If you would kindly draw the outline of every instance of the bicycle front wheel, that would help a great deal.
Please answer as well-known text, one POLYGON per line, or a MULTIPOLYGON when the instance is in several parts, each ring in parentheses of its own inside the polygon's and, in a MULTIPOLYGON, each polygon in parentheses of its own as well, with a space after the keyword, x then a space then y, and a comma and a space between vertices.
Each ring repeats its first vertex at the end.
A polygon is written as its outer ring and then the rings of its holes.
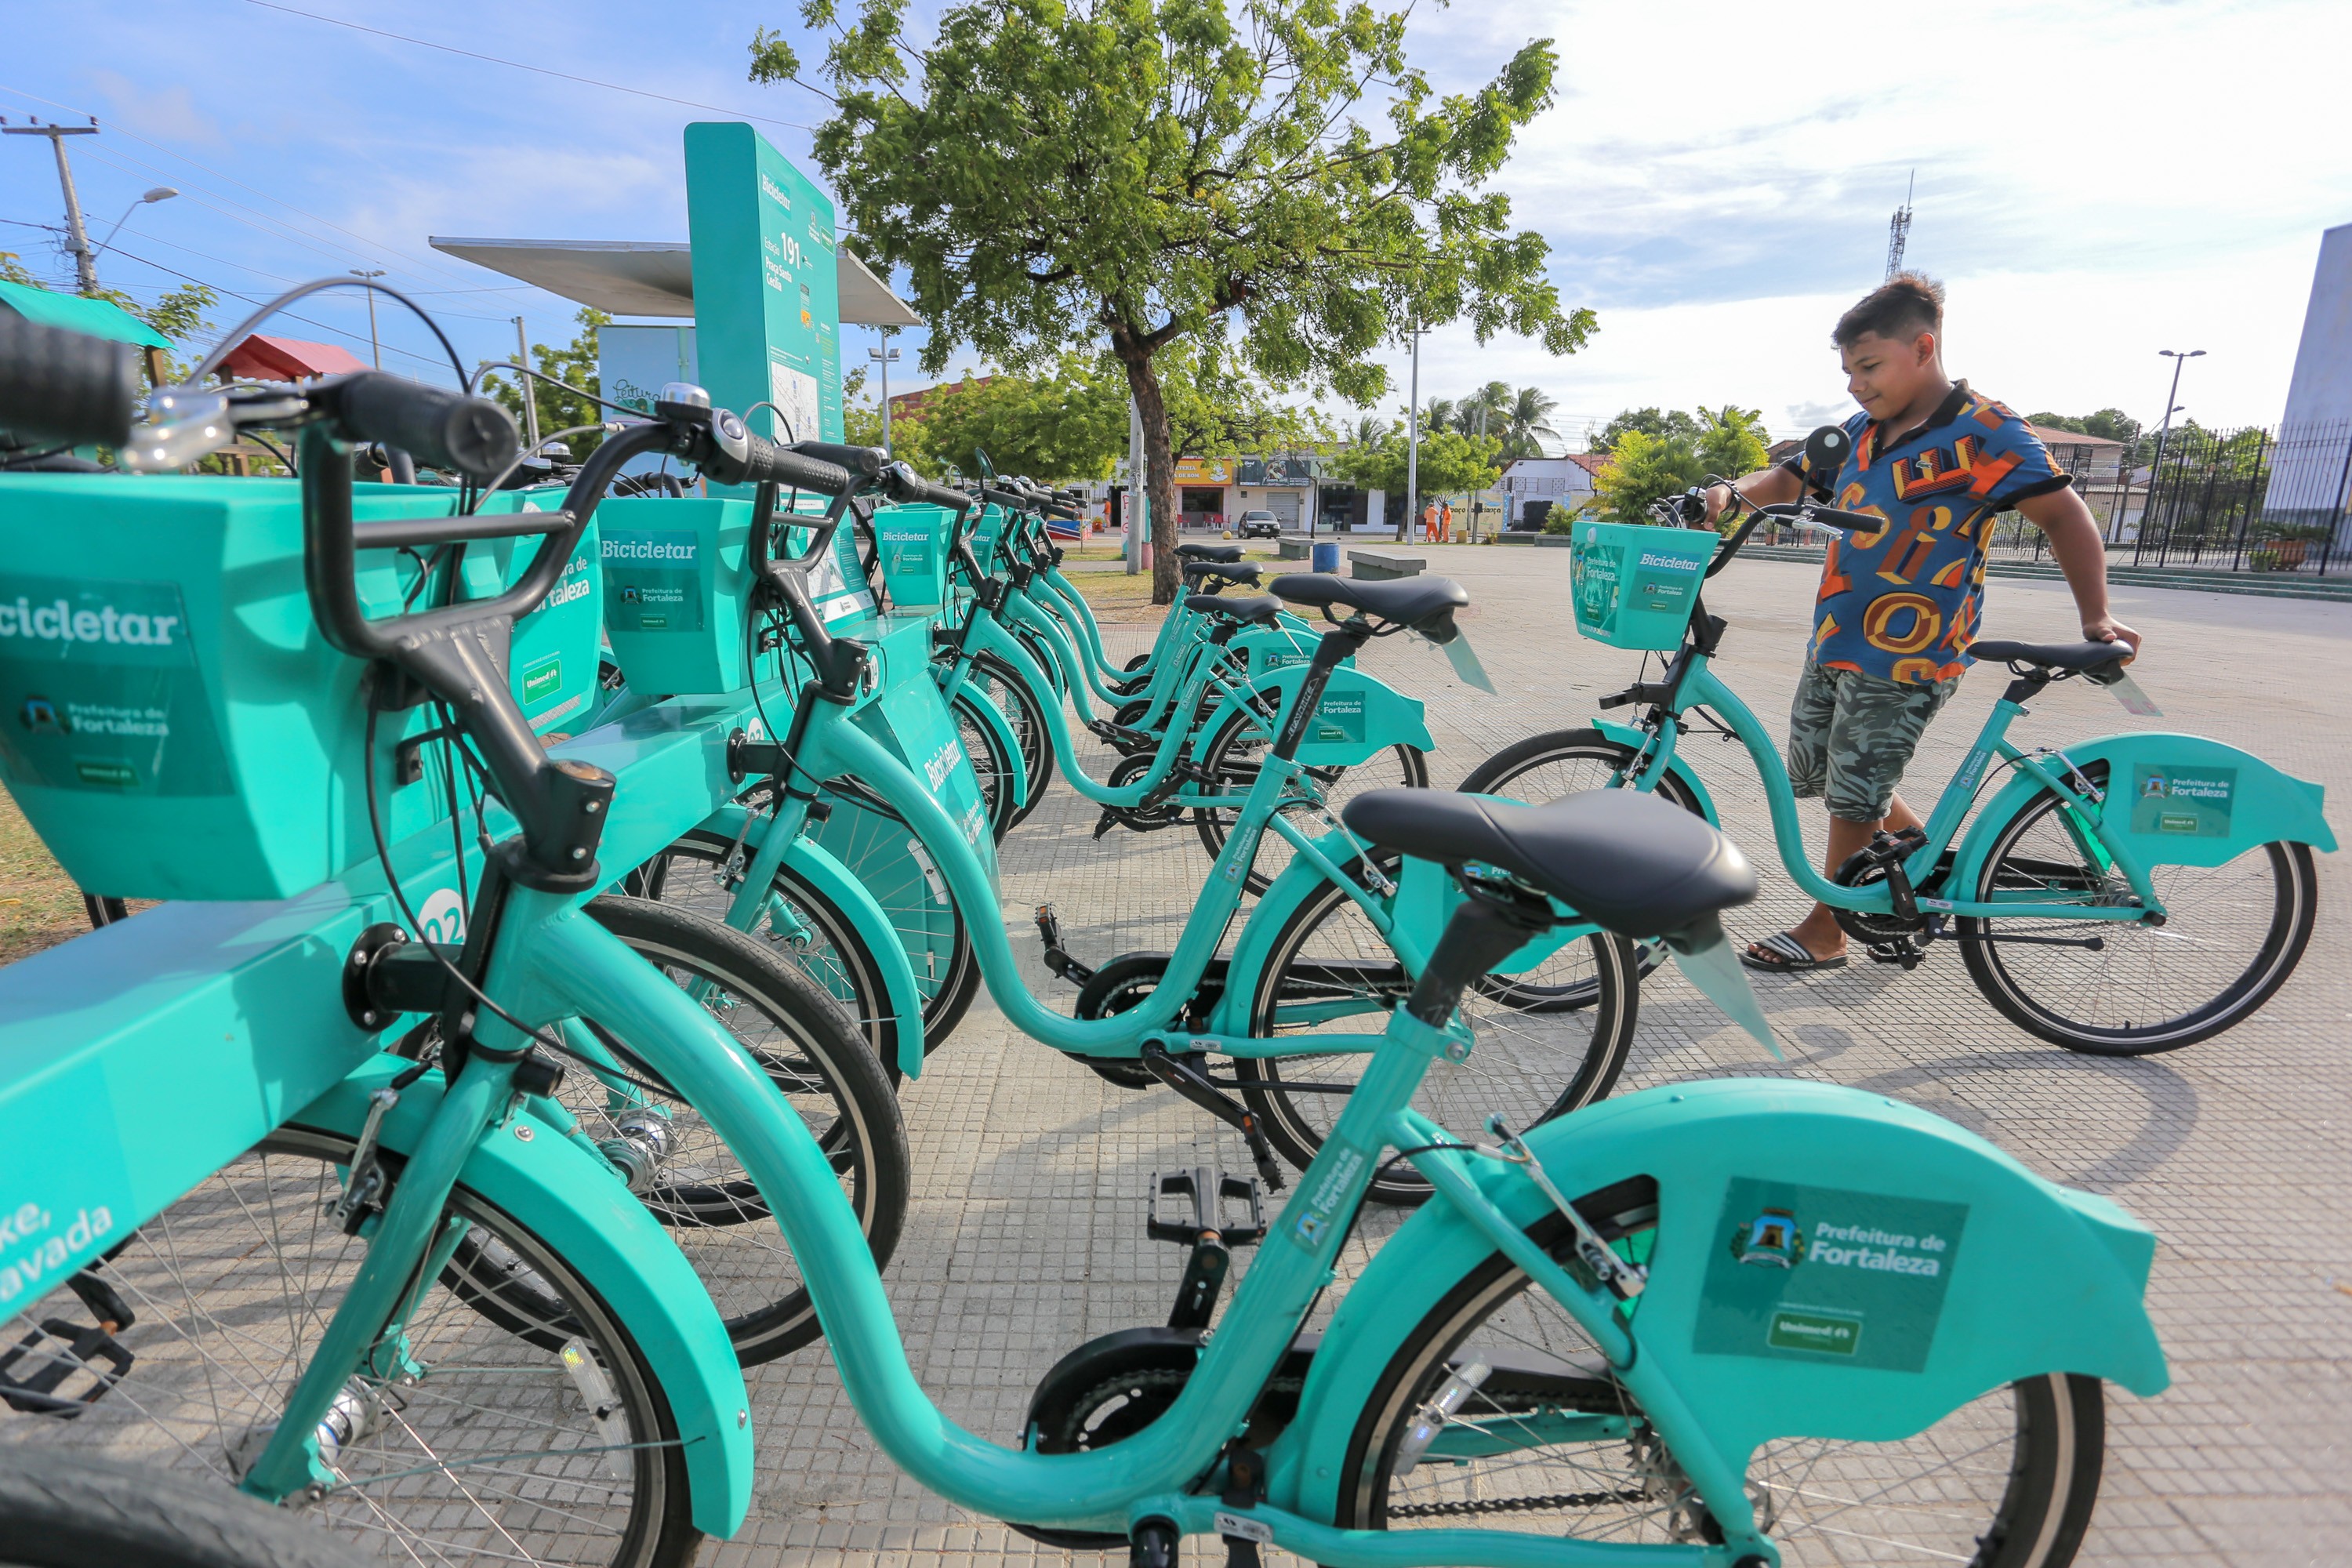
MULTIPOLYGON (((1625 1546, 1720 1543, 1724 1535, 1654 1428, 1580 1326, 1499 1252, 1465 1274, 1405 1339, 1375 1385, 1348 1447, 1335 1525, 1371 1531, 1492 1527, 1625 1546), (1425 1445, 1412 1432, 1448 1385, 1470 1384, 1425 1445)), ((1756 1518, 1790 1568, 1840 1568, 1846 1564, 1970 1564, 1977 1568, 2064 1568, 2083 1542, 2097 1495, 2104 1446, 2103 1390, 2097 1380, 2056 1373, 1997 1388, 1907 1439, 1874 1443, 1783 1438, 1763 1444, 1749 1459, 1747 1488, 1756 1518)), ((1638 1178, 1576 1200, 1580 1215, 1633 1257, 1644 1257, 1657 1222, 1654 1184, 1638 1178)), ((1550 1215, 1528 1232, 1557 1259, 1570 1263, 1572 1237, 1563 1217, 1550 1215)))
MULTIPOLYGON (((332 1482, 302 1512, 368 1558, 396 1563, 522 1563, 595 1568, 670 1568, 690 1563, 696 1549, 680 1438, 659 1385, 630 1329, 529 1225, 461 1186, 452 1191, 444 1222, 464 1231, 452 1262, 418 1293, 402 1329, 347 1384, 322 1425, 332 1482), (562 1339, 512 1333, 477 1307, 483 1297, 519 1283, 551 1306, 545 1326, 562 1339)), ((354 1152, 349 1137, 288 1127, 272 1136, 141 1228, 104 1261, 20 1306, 0 1332, 18 1352, 9 1374, 20 1382, 58 1372, 47 1410, 16 1397, 0 1423, 0 1446, 152 1467, 184 1480, 233 1488, 262 1446, 369 1249, 327 1212, 354 1152), (129 1359, 110 1386, 98 1381, 118 1363, 83 1336, 63 1340, 50 1326, 85 1328, 91 1320, 129 1359)))
POLYGON ((992 653, 977 654, 966 683, 999 709, 1012 731, 1026 773, 1027 800, 1012 814, 1011 826, 1017 826, 1038 808, 1051 782, 1055 763, 1052 742, 1045 726, 1051 720, 1039 695, 1031 690, 1012 665, 992 653))
MULTIPOLYGON (((2168 913, 2161 926, 2058 918, 1961 919, 1956 928, 1969 976, 1997 1010, 2031 1034, 2079 1053, 2120 1056, 2153 1054, 2200 1042, 2231 1027, 2266 1003, 2298 965, 2315 924, 2315 868, 2308 845, 2277 841, 2244 851, 2218 868, 2157 865, 2150 879, 2168 913)), ((2028 803, 1994 838, 1974 895, 1980 900, 2028 898, 2043 903, 2111 907, 2131 896, 2121 876, 2095 867, 2085 850, 2088 830, 2072 820, 2072 808, 2045 791, 2028 803)), ((2095 762, 2083 769, 2095 785, 2105 786, 2105 764, 2095 762)))
POLYGON ((364 1561, 324 1531, 311 1528, 294 1516, 226 1489, 184 1484, 151 1470, 80 1455, 31 1452, 19 1448, 0 1469, 0 1563, 14 1568, 355 1568, 364 1561))
MULTIPOLYGON (((1444 1126, 1476 1128, 1496 1112, 1517 1131, 1605 1098, 1622 1070, 1638 1019, 1638 985, 1633 945, 1620 936, 1598 932, 1569 942, 1525 976, 1490 977, 1465 994, 1461 1012, 1475 1032, 1475 1047, 1465 1062, 1433 1062, 1414 1098, 1415 1108, 1444 1126), (1594 1004, 1577 1010, 1517 1007, 1505 999, 1517 983, 1547 989, 1576 984, 1589 988, 1594 1004)), ((1283 922, 1255 981, 1250 1033, 1283 1038, 1297 1050, 1278 1058, 1235 1059, 1245 1098, 1278 1152, 1303 1171, 1330 1133, 1370 1057, 1360 1053, 1314 1052, 1316 1033, 1379 1034, 1411 990, 1412 981, 1384 937, 1339 884, 1319 884, 1283 922)), ((1381 1204, 1417 1204, 1431 1192, 1424 1177, 1402 1163, 1376 1178, 1370 1195, 1381 1204)), ((1376 860, 1392 879, 1401 862, 1383 850, 1376 860)))

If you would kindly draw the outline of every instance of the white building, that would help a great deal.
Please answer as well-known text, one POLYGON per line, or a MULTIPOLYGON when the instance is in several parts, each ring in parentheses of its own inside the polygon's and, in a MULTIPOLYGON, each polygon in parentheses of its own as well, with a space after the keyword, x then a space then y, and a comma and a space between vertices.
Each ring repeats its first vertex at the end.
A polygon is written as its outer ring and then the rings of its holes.
POLYGON ((1594 493, 1593 477, 1607 460, 1607 454, 1589 453, 1513 459, 1505 464, 1497 488, 1503 493, 1507 509, 1507 529, 1538 531, 1552 510, 1575 510, 1589 501, 1594 493))

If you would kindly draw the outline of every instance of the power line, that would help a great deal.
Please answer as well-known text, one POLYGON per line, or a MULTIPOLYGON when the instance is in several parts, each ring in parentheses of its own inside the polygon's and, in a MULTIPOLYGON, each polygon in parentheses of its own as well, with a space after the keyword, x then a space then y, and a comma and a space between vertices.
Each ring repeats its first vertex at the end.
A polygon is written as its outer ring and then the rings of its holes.
MULTIPOLYGON (((144 145, 156 152, 287 209, 310 222, 348 237, 373 252, 400 260, 412 270, 420 268, 456 282, 464 275, 427 258, 412 257, 302 208, 280 197, 209 166, 182 153, 117 127, 114 133, 144 145)), ((87 110, 0 83, 0 91, 54 109, 88 117, 87 110)), ((282 221, 226 197, 220 198, 264 221, 288 227, 282 221)), ((153 173, 165 173, 152 165, 142 163, 118 151, 115 155, 122 157, 153 173)), ((375 256, 344 247, 342 254, 373 261, 375 256)), ((310 245, 312 237, 301 236, 301 242, 310 245)), ((259 225, 246 219, 237 219, 257 228, 259 225)))
MULTIPOLYGON (((253 304, 264 303, 264 297, 226 288, 129 251, 117 248, 113 253, 224 295, 253 304)), ((284 310, 279 315, 359 342, 368 341, 358 334, 314 319, 284 310)), ((383 350, 439 368, 446 365, 446 360, 419 354, 385 343, 383 350)))
POLYGON ((273 0, 246 0, 247 4, 415 46, 614 91, 812 132, 813 127, 724 107, 684 100, 447 46, 278 4, 273 0))

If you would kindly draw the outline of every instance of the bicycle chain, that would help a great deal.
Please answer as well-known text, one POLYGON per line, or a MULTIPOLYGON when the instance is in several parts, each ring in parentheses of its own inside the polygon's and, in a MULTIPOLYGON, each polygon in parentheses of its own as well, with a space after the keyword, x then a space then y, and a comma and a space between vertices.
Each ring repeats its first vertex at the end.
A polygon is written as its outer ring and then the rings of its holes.
POLYGON ((1646 1494, 1640 1489, 1623 1491, 1557 1494, 1523 1498, 1390 1506, 1385 1514, 1390 1519, 1463 1516, 1491 1512, 1529 1511, 1554 1509, 1588 1509, 1612 1503, 1632 1504, 1645 1501, 1646 1494))

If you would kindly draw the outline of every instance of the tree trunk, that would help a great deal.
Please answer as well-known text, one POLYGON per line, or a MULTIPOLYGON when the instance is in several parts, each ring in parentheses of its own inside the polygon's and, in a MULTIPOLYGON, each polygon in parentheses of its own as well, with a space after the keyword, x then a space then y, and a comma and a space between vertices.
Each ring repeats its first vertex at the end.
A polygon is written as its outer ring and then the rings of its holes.
POLYGON ((1133 356, 1121 353, 1142 427, 1152 551, 1152 604, 1171 605, 1180 590, 1181 575, 1177 554, 1179 514, 1168 414, 1160 385, 1148 353, 1133 356))

